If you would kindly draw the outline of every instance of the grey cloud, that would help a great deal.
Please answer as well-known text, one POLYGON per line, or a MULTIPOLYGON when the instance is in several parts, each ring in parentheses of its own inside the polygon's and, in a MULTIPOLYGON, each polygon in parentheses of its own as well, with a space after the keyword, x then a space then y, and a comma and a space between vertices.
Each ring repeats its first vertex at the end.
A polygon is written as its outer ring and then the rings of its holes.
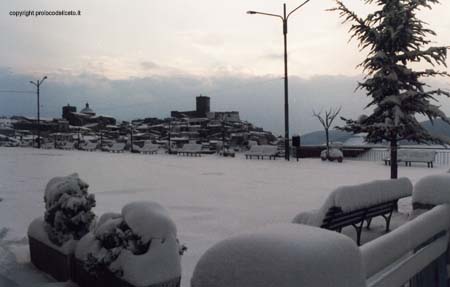
POLYGON ((281 53, 268 53, 266 54, 261 57, 262 59, 275 60, 279 60, 283 59, 284 55, 281 53))
POLYGON ((150 70, 159 68, 161 67, 157 64, 151 61, 144 61, 140 63, 141 68, 145 70, 150 70))

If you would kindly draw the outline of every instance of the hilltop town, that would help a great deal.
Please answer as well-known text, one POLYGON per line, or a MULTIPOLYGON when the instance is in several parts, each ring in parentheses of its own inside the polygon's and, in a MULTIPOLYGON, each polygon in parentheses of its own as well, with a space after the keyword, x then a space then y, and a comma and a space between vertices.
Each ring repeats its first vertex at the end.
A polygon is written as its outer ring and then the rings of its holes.
POLYGON ((241 119, 238 111, 210 111, 210 97, 199 95, 196 99, 196 109, 191 111, 171 111, 170 117, 162 119, 153 117, 120 122, 112 116, 97 114, 87 102, 84 108, 78 111, 77 107, 69 105, 63 106, 61 118, 34 118, 22 116, 16 116, 0 119, 0 144, 12 146, 37 146, 40 137, 42 148, 57 148, 68 143, 73 143, 73 148, 81 148, 88 143, 95 143, 100 148, 111 145, 115 142, 126 143, 126 149, 132 150, 133 146, 138 148, 143 146, 146 141, 175 148, 190 142, 202 144, 205 151, 215 152, 218 146, 224 146, 238 148, 245 146, 253 142, 260 144, 276 143, 277 139, 272 133, 241 119))

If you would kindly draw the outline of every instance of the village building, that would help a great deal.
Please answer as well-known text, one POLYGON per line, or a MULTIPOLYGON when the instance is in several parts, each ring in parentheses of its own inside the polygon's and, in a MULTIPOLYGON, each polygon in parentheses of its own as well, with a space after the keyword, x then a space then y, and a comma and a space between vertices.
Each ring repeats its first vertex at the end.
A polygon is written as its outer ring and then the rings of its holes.
POLYGON ((116 125, 116 119, 110 116, 102 115, 97 115, 89 105, 89 103, 86 103, 85 107, 78 113, 76 107, 68 105, 62 108, 62 117, 68 121, 70 125, 75 126, 81 126, 90 125, 90 128, 96 129, 98 124, 99 128, 103 128, 109 125, 116 125))

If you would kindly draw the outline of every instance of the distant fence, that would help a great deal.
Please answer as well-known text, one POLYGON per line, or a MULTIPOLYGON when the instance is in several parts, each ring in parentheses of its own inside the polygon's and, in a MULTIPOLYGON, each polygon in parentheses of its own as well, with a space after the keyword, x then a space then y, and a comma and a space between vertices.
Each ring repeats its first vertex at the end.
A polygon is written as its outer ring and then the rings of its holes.
MULTIPOLYGON (((438 165, 450 165, 450 149, 439 148, 417 147, 399 147, 402 149, 431 150, 436 151, 435 164, 438 165)), ((367 161, 381 161, 387 156, 389 156, 389 151, 385 148, 373 148, 354 158, 354 160, 367 161)))

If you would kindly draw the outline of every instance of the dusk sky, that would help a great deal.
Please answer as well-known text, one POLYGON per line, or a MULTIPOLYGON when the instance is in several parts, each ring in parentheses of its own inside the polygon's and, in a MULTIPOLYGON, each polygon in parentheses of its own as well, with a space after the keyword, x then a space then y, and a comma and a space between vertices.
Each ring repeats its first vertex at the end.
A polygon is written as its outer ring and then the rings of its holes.
MULTIPOLYGON (((33 90, 28 81, 47 75, 49 80, 42 86, 43 100, 43 115, 60 117, 60 106, 69 103, 80 106, 88 100, 96 111, 126 119, 149 116, 168 116, 170 110, 184 110, 193 108, 195 95, 203 94, 211 97, 212 108, 216 110, 239 110, 243 119, 249 120, 279 133, 283 126, 283 88, 282 29, 281 20, 273 17, 246 14, 247 9, 282 14, 282 2, 271 0, 262 1, 172 0, 111 0, 107 1, 91 0, 64 1, 48 0, 16 0, 0 2, 0 29, 3 39, 0 48, 0 90, 33 90), (12 16, 9 11, 36 10, 62 10, 80 10, 81 16, 12 16)), ((342 114, 351 117, 361 114, 367 99, 353 91, 362 71, 354 67, 364 58, 364 53, 359 51, 355 41, 349 42, 348 25, 342 25, 337 13, 325 10, 334 6, 332 0, 312 0, 290 17, 288 40, 292 131, 303 133, 321 127, 311 116, 311 111, 342 105, 342 114)), ((439 36, 432 38, 434 45, 450 45, 450 1, 444 2, 419 14, 439 36)), ((33 95, 0 93, 0 115, 25 114, 34 115, 33 95)), ((346 4, 362 15, 370 11, 360 0, 346 0, 346 4)), ((442 88, 450 89, 450 79, 440 79, 435 82, 442 88)), ((442 98, 443 112, 450 113, 449 100, 442 98)), ((289 11, 303 2, 290 0, 287 3, 289 11)), ((450 68, 440 67, 449 72, 450 68)))

